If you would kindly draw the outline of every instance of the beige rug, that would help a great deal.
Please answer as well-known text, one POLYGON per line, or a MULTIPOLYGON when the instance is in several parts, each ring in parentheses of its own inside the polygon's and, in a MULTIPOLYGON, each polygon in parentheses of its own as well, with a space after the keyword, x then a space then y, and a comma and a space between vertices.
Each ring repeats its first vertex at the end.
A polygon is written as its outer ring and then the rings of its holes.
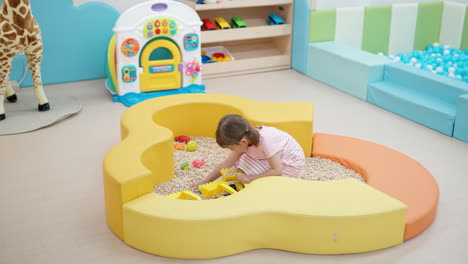
MULTIPOLYGON (((198 148, 194 152, 174 150, 175 164, 175 178, 165 183, 155 186, 155 192, 162 195, 168 195, 172 193, 187 190, 197 192, 197 190, 191 188, 192 185, 199 182, 203 179, 221 162, 229 155, 230 149, 223 149, 218 146, 214 138, 204 137, 191 137, 191 139, 197 142, 198 148), (205 164, 200 168, 196 168, 192 166, 192 161, 196 159, 205 159, 205 164), (186 171, 180 167, 184 162, 190 162, 190 167, 186 171)), ((336 162, 327 159, 315 158, 307 158, 306 161, 304 172, 301 178, 308 180, 326 181, 343 179, 351 177, 364 182, 363 177, 354 171, 347 168, 336 162)))
POLYGON ((4 104, 6 119, 0 121, 0 135, 16 134, 28 132, 52 125, 80 111, 81 109, 81 104, 75 97, 65 97, 61 96, 47 95, 51 108, 49 111, 41 112, 37 111, 38 103, 31 88, 26 91, 21 91, 17 94, 18 98, 17 102, 11 103, 5 100, 4 104))

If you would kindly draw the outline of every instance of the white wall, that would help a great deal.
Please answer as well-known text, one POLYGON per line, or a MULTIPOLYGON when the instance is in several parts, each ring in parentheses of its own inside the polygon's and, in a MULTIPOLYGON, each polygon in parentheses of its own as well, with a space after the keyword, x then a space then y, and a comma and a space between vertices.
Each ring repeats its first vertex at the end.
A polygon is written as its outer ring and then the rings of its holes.
MULTIPOLYGON (((441 0, 309 0, 310 2, 311 9, 328 9, 344 7, 372 6, 384 5, 388 5, 398 3, 411 3, 430 2, 443 1, 441 0)), ((468 2, 468 0, 457 0, 455 1, 468 2)))
POLYGON ((445 0, 443 1, 453 2, 457 2, 461 3, 468 4, 468 0, 445 0))
POLYGON ((143 2, 148 1, 146 0, 73 0, 74 5, 77 6, 89 2, 101 2, 106 3, 112 6, 121 13, 125 10, 134 5, 143 2))
MULTIPOLYGON (((447 1, 451 1, 463 3, 468 4, 468 0, 294 0, 297 1, 310 1, 311 9, 329 9, 343 7, 350 7, 380 5, 387 5, 397 3, 415 3, 424 2, 447 1)), ((73 0, 74 4, 78 6, 84 3, 96 1, 101 2, 108 3, 120 12, 121 12, 134 5, 141 2, 148 1, 146 0, 73 0)))

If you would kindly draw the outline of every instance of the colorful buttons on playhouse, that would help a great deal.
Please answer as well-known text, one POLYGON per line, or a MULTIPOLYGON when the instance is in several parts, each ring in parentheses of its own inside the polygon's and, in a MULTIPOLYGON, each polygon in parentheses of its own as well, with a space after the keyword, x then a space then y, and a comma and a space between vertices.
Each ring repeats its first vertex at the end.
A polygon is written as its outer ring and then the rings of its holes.
POLYGON ((136 39, 132 38, 128 38, 122 43, 121 48, 122 53, 127 57, 132 57, 137 55, 140 49, 140 47, 139 43, 136 39))
POLYGON ((173 36, 177 34, 178 28, 177 24, 174 20, 167 18, 155 18, 157 19, 153 19, 146 22, 144 28, 144 36, 148 38, 152 38, 159 35, 169 35, 173 36))
POLYGON ((191 34, 186 34, 184 38, 184 46, 186 50, 190 51, 198 49, 199 45, 199 40, 198 35, 194 33, 189 33, 191 34))
POLYGON ((129 83, 134 82, 137 78, 137 71, 136 67, 132 65, 127 65, 129 66, 124 66, 122 69, 122 81, 125 83, 129 83))

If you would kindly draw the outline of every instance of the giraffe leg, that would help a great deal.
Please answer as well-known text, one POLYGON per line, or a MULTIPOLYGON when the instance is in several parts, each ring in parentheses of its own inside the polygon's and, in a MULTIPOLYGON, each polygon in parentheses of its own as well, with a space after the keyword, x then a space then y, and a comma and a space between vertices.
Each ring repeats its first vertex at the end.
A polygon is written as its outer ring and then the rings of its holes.
POLYGON ((8 84, 5 95, 6 95, 6 98, 8 101, 13 103, 17 101, 17 94, 16 96, 15 92, 11 86, 11 84, 9 81, 8 84))
POLYGON ((33 80, 34 86, 35 95, 39 103, 38 108, 39 111, 48 111, 50 108, 47 97, 46 96, 42 85, 41 72, 41 66, 40 68, 42 57, 42 52, 38 52, 34 53, 27 51, 26 52, 28 59, 33 80))
POLYGON ((12 58, 4 57, 0 59, 0 110, 0 120, 4 120, 6 118, 4 106, 4 100, 5 94, 9 85, 9 76, 11 68, 12 58))

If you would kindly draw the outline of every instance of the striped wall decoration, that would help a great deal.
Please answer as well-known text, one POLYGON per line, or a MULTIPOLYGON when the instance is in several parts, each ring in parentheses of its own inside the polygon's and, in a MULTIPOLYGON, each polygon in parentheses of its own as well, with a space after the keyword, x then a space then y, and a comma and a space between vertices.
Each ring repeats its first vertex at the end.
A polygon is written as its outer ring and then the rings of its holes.
POLYGON ((420 4, 418 10, 418 15, 416 29, 415 38, 414 49, 419 50, 424 50, 426 46, 433 43, 438 42, 440 33, 440 25, 442 16, 443 6, 443 2, 433 2, 431 3, 420 4))
POLYGON ((443 10, 440 37, 439 42, 448 45, 454 48, 460 48, 462 36, 466 10, 466 4, 459 3, 453 2, 445 2, 443 10))
POLYGON ((465 11, 465 15, 463 31, 462 36, 461 45, 460 49, 465 50, 463 49, 468 49, 468 11, 468 7, 464 10, 467 10, 467 11, 465 11))
POLYGON ((361 49, 362 47, 363 28, 364 18, 364 7, 357 7, 355 8, 344 8, 336 9, 336 25, 335 36, 334 40, 353 47, 361 49))
POLYGON ((392 12, 390 28, 391 28, 390 33, 388 53, 394 55, 400 53, 408 53, 414 50, 414 46, 416 29, 416 25, 418 14, 418 4, 396 4, 392 6, 392 12))
POLYGON ((388 48, 390 28, 391 17, 392 11, 392 6, 375 6, 365 8, 364 27, 364 32, 362 42, 362 49, 369 52, 373 53, 377 53, 381 52, 386 54, 388 52, 388 48))
POLYGON ((310 20, 309 43, 334 40, 372 53, 382 52, 388 54, 408 53, 414 50, 423 50, 428 45, 436 42, 456 48, 468 49, 468 19, 467 4, 451 2, 430 2, 426 3, 395 4, 387 6, 377 6, 342 8, 311 11, 310 20))

